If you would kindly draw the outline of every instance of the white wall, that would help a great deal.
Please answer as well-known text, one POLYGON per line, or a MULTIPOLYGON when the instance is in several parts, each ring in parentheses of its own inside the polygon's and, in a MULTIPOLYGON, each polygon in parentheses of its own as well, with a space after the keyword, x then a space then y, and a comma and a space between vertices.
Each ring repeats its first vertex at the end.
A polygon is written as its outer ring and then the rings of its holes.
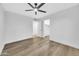
POLYGON ((6 42, 4 43, 9 43, 21 40, 26 39, 32 36, 32 20, 34 20, 26 16, 21 15, 9 12, 6 12, 5 18, 6 20, 6 38, 5 36, 6 42))
POLYGON ((50 23, 51 21, 51 25, 50 28, 51 26, 50 31, 50 40, 51 40, 61 43, 72 46, 76 48, 79 48, 79 6, 75 6, 75 7, 70 8, 66 10, 62 11, 52 15, 51 18, 50 23))
POLYGON ((4 11, 1 5, 0 3, 0 54, 4 46, 4 11))

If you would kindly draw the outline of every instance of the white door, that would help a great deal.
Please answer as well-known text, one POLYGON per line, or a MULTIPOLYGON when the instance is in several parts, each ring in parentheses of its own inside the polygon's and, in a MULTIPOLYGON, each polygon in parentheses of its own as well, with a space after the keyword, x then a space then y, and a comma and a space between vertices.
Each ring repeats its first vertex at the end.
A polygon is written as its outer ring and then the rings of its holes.
POLYGON ((38 36, 49 36, 50 26, 50 19, 46 19, 48 20, 44 20, 40 21, 42 20, 38 21, 40 20, 34 20, 33 23, 33 35, 38 36))
POLYGON ((43 25, 43 34, 44 32, 43 36, 49 36, 50 32, 50 19, 46 19, 48 20, 44 20, 43 25))
POLYGON ((42 34, 41 29, 41 21, 35 20, 33 22, 33 35, 37 36, 41 36, 41 32, 42 34))

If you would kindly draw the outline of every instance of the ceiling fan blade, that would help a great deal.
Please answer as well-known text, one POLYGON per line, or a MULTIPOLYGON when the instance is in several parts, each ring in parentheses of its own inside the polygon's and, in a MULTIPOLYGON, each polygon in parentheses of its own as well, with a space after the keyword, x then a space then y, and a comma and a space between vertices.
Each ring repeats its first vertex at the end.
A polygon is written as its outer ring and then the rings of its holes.
POLYGON ((46 3, 41 3, 37 8, 39 9, 41 7, 46 3))
POLYGON ((28 9, 30 10, 24 10, 27 11, 33 11, 33 9, 28 9))
POLYGON ((40 10, 37 11, 41 12, 46 13, 46 11, 40 10))
POLYGON ((35 12, 35 15, 37 15, 37 12, 35 12))
POLYGON ((34 8, 33 5, 32 6, 29 2, 28 4, 33 8, 34 8))

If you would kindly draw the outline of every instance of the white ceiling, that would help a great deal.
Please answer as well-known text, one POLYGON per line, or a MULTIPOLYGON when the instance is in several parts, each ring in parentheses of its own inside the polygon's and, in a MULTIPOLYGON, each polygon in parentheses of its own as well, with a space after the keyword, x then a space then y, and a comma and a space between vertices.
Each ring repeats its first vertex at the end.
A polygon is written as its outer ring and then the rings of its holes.
MULTIPOLYGON (((40 8, 42 10, 44 10, 48 12, 46 13, 40 13, 39 11, 38 15, 35 15, 33 11, 29 12, 26 12, 23 10, 30 9, 32 8, 26 3, 2 3, 3 6, 6 11, 8 11, 20 14, 24 15, 35 18, 39 18, 52 14, 65 9, 72 7, 79 4, 75 3, 47 3, 40 8)), ((33 3, 32 4, 33 6, 33 3)))

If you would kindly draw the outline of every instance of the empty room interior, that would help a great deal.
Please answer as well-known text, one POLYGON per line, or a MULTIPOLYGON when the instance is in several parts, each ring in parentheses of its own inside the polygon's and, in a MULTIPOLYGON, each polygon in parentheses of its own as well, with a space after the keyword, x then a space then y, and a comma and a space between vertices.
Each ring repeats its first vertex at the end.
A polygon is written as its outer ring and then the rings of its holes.
POLYGON ((77 3, 0 3, 0 55, 3 56, 79 56, 79 4, 77 3))

